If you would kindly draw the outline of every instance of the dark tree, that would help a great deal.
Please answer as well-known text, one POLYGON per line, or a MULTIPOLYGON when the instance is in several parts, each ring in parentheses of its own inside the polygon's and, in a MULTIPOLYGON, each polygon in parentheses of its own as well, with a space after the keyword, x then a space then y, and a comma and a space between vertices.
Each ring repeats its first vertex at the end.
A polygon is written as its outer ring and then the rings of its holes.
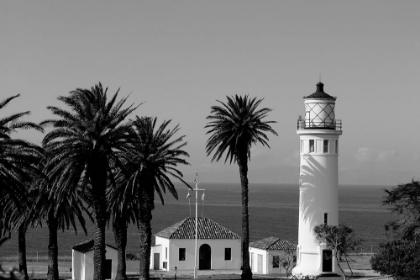
POLYGON ((383 275, 389 275, 399 280, 409 280, 420 279, 420 243, 404 240, 394 240, 379 244, 378 253, 371 258, 371 263, 372 269, 379 272, 383 275))
POLYGON ((378 253, 373 256, 371 260, 372 268, 382 274, 386 274, 398 279, 404 280, 419 279, 420 277, 420 185, 419 181, 412 180, 410 183, 398 185, 390 190, 385 190, 385 196, 383 202, 390 210, 398 215, 398 219, 390 222, 385 225, 385 230, 387 231, 389 240, 379 244, 378 253))
POLYGON ((177 169, 179 165, 190 165, 184 158, 189 157, 188 153, 184 149, 186 143, 183 136, 178 137, 174 135, 180 130, 178 125, 171 129, 169 127, 170 121, 165 121, 159 126, 157 126, 157 119, 146 117, 141 118, 137 117, 133 124, 133 129, 130 135, 130 141, 133 145, 126 165, 124 169, 127 173, 126 182, 123 186, 122 190, 128 195, 137 195, 139 212, 140 266, 139 280, 150 279, 149 270, 150 262, 151 240, 151 229, 152 211, 154 208, 155 191, 164 205, 163 193, 167 190, 177 199, 178 195, 171 178, 172 177, 184 183, 187 187, 192 188, 182 179, 183 174, 177 169))
POLYGON ((397 238, 400 238, 406 240, 413 240, 420 241, 420 182, 413 180, 410 183, 398 185, 390 190, 384 190, 386 194, 382 203, 395 213, 399 215, 399 219, 391 222, 386 225, 386 229, 394 232, 397 238))
POLYGON ((242 279, 252 279, 252 273, 250 268, 249 253, 249 230, 248 191, 248 162, 251 157, 251 146, 260 143, 264 146, 268 146, 268 138, 265 133, 268 132, 278 135, 269 125, 275 121, 262 121, 272 109, 265 108, 259 109, 258 107, 263 99, 258 100, 255 98, 250 99, 248 95, 243 97, 236 95, 231 97, 227 96, 228 101, 226 104, 218 100, 221 106, 212 106, 210 114, 207 118, 210 122, 204 127, 209 129, 206 133, 211 135, 207 141, 206 148, 207 157, 213 152, 212 161, 219 161, 226 152, 225 164, 229 159, 230 163, 238 163, 242 193, 242 244, 241 248, 242 258, 242 279))
MULTIPOLYGON (((0 119, 0 236, 10 232, 12 230, 17 230, 18 234, 19 260, 19 268, 22 273, 24 278, 28 279, 26 263, 26 246, 25 237, 26 231, 30 223, 29 216, 29 192, 31 184, 35 179, 34 178, 41 175, 41 170, 39 165, 43 150, 38 146, 23 140, 11 138, 11 133, 24 129, 34 129, 41 132, 44 130, 39 126, 31 122, 22 121, 21 118, 30 114, 29 111, 11 115, 0 119)), ((20 96, 19 94, 6 99, 0 103, 0 109, 2 109, 14 99, 20 96)))
POLYGON ((91 185, 90 194, 92 198, 92 205, 94 217, 94 280, 104 280, 105 250, 105 229, 107 220, 109 216, 107 209, 106 196, 106 189, 112 172, 111 167, 117 167, 121 165, 117 156, 119 152, 127 150, 127 138, 128 132, 131 128, 131 123, 125 121, 130 114, 137 108, 132 105, 123 109, 126 98, 117 101, 119 90, 108 100, 107 90, 100 83, 89 89, 77 89, 70 92, 69 96, 57 98, 68 107, 68 111, 54 106, 47 107, 58 118, 41 122, 45 126, 49 125, 54 128, 43 138, 43 145, 51 157, 47 164, 48 177, 56 183, 52 186, 55 199, 60 201, 63 196, 70 192, 74 193, 81 185, 84 189, 89 184, 91 185), (70 187, 70 191, 64 190, 70 187))

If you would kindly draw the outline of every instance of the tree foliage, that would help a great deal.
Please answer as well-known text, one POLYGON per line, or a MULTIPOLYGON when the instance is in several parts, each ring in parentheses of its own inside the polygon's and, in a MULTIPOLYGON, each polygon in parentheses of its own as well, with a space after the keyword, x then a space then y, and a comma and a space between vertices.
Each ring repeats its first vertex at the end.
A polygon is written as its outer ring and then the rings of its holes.
POLYGON ((263 120, 272 109, 266 108, 258 108, 263 99, 251 98, 247 95, 243 97, 236 95, 231 97, 227 96, 228 101, 226 104, 217 100, 222 106, 212 106, 210 114, 207 118, 210 122, 204 127, 209 129, 206 133, 211 135, 207 141, 206 148, 207 157, 213 153, 212 161, 218 161, 226 154, 225 162, 230 161, 238 164, 241 183, 242 194, 242 237, 241 239, 242 267, 241 279, 252 279, 252 273, 250 268, 249 253, 249 231, 248 192, 248 162, 251 157, 251 147, 258 143, 269 147, 267 133, 278 134, 271 128, 270 124, 276 122, 263 120))
POLYGON ((358 246, 360 245, 363 240, 356 235, 352 227, 342 224, 338 225, 332 225, 322 224, 315 227, 314 230, 315 235, 320 244, 333 251, 333 255, 335 256, 336 262, 342 273, 344 278, 345 278, 343 269, 340 264, 340 257, 344 257, 349 268, 351 272, 350 279, 353 275, 353 272, 349 264, 348 259, 348 253, 351 252, 356 251, 358 246))
MULTIPOLYGON (((131 220, 137 221, 139 230, 140 247, 139 258, 139 279, 149 279, 150 256, 152 237, 151 227, 152 213, 154 206, 155 192, 164 205, 164 200, 163 195, 168 191, 171 195, 177 199, 178 195, 175 186, 172 181, 174 179, 178 180, 191 189, 188 183, 184 181, 182 172, 178 168, 182 165, 189 165, 185 158, 190 156, 184 149, 187 143, 184 140, 185 136, 175 136, 180 129, 178 124, 174 128, 170 128, 171 121, 163 121, 159 126, 157 123, 157 118, 143 117, 137 117, 133 122, 133 127, 129 134, 129 139, 131 147, 125 157, 126 162, 124 163, 123 181, 118 183, 113 192, 116 197, 120 196, 130 196, 134 201, 124 201, 132 204, 127 207, 138 211, 138 215, 131 217, 131 220), (137 205, 132 205, 133 202, 137 202, 137 205)), ((116 214, 121 216, 127 209, 123 207, 115 207, 116 214)), ((125 219, 130 219, 130 216, 126 216, 125 219)), ((127 225, 124 222, 122 226, 127 225)), ((116 200, 121 202, 124 200, 116 200)))
POLYGON ((398 219, 390 222, 385 225, 385 229, 388 233, 389 240, 379 244, 378 253, 373 256, 371 260, 372 268, 384 275, 386 274, 402 280, 420 279, 420 182, 413 180, 409 183, 401 184, 389 190, 385 190, 385 196, 383 202, 392 212, 398 214, 398 219))
POLYGON ((388 223, 385 227, 386 230, 390 230, 394 232, 397 238, 400 238, 406 240, 413 240, 420 241, 420 182, 413 180, 410 183, 398 185, 390 190, 384 190, 386 194, 382 203, 395 213, 399 215, 399 219, 388 223))
POLYGON ((372 257, 371 262, 372 269, 379 272, 384 275, 390 275, 400 280, 409 280, 420 279, 420 244, 405 240, 394 240, 379 244, 379 252, 372 257))
POLYGON ((103 88, 101 82, 90 89, 76 89, 68 95, 57 98, 67 106, 65 110, 54 106, 48 107, 57 119, 48 119, 40 124, 54 127, 43 139, 43 144, 50 157, 47 166, 48 176, 54 183, 53 187, 54 199, 61 201, 68 193, 67 189, 75 193, 80 186, 91 194, 94 217, 94 280, 104 280, 105 252, 105 229, 108 216, 108 210, 106 200, 106 189, 113 176, 112 167, 122 166, 118 157, 121 151, 126 151, 129 146, 127 139, 128 132, 131 128, 131 122, 125 120, 137 107, 132 105, 123 108, 127 98, 118 99, 119 90, 108 99, 107 88, 103 88), (90 186, 89 190, 85 186, 90 186))

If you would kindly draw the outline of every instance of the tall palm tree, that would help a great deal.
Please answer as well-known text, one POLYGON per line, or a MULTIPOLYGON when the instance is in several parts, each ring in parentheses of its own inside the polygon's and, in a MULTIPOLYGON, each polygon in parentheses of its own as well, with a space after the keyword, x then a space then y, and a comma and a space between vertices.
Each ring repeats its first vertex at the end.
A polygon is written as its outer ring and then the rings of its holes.
MULTIPOLYGON (((3 203, 13 199, 16 205, 20 204, 25 197, 27 186, 26 182, 30 181, 33 174, 41 172, 34 163, 38 162, 39 158, 42 154, 42 148, 21 139, 12 139, 11 134, 19 130, 34 129, 42 132, 44 130, 39 126, 31 122, 22 121, 21 118, 31 113, 28 111, 17 113, 0 119, 0 199, 3 203)), ((10 101, 20 96, 20 94, 10 97, 0 102, 0 110, 9 104, 10 101)), ((0 223, 3 227, 0 231, 4 232, 7 228, 7 224, 0 223)), ((0 215, 1 218, 5 215, 0 215)))
POLYGON ((55 199, 60 200, 68 193, 65 189, 70 188, 74 192, 80 186, 91 184, 92 207, 94 214, 94 280, 104 280, 105 252, 105 229, 108 216, 106 201, 106 188, 109 175, 112 175, 111 166, 119 166, 118 151, 123 150, 127 143, 126 135, 131 128, 130 124, 125 121, 128 115, 136 109, 133 105, 123 108, 127 98, 124 98, 117 102, 119 89, 108 101, 107 96, 107 88, 103 89, 102 84, 100 83, 89 89, 77 89, 73 91, 66 97, 62 96, 58 98, 71 110, 66 110, 52 106, 47 107, 58 118, 44 121, 40 125, 50 125, 54 128, 43 138, 43 144, 48 153, 52 155, 46 167, 49 171, 47 175, 54 183, 51 190, 54 194, 55 199))
POLYGON ((154 208, 155 191, 160 199, 162 204, 164 204, 163 194, 167 190, 177 199, 178 195, 174 185, 171 180, 171 176, 177 179, 190 188, 189 184, 182 179, 183 175, 177 168, 178 165, 190 165, 184 158, 190 155, 183 149, 187 143, 183 141, 185 136, 175 137, 174 135, 179 131, 179 124, 172 129, 168 128, 171 121, 165 121, 159 126, 157 126, 157 119, 146 117, 141 118, 137 117, 134 122, 130 140, 133 146, 128 156, 128 161, 125 167, 127 174, 124 192, 133 194, 137 193, 139 211, 140 265, 140 271, 139 280, 151 278, 149 274, 151 241, 151 229, 152 211, 154 208))
POLYGON ((209 129, 207 132, 210 136, 206 144, 206 150, 207 156, 214 152, 212 161, 219 161, 226 151, 225 163, 229 160, 231 165, 233 162, 238 164, 242 191, 242 244, 241 248, 242 256, 242 279, 252 279, 252 273, 250 268, 249 255, 249 222, 248 199, 248 162, 251 157, 251 145, 260 143, 264 146, 268 146, 268 138, 265 133, 270 132, 277 136, 277 133, 271 128, 270 124, 276 121, 262 121, 271 110, 267 108, 257 109, 263 99, 258 100, 255 98, 250 99, 248 95, 243 97, 236 95, 231 97, 227 96, 228 101, 226 104, 217 100, 222 106, 212 106, 210 115, 206 118, 211 121, 204 127, 209 129))
MULTIPOLYGON (((27 218, 28 194, 30 183, 34 177, 41 174, 39 166, 40 159, 42 155, 42 148, 31 143, 20 139, 12 139, 11 134, 19 130, 34 129, 42 132, 44 130, 39 126, 31 122, 22 121, 21 118, 31 113, 28 111, 17 113, 0 119, 0 220, 0 235, 18 228, 19 260, 20 269, 23 273, 26 280, 28 278, 26 266, 26 254, 25 235, 28 225, 27 218)), ((8 103, 21 95, 17 94, 6 99, 0 103, 0 109, 3 109, 8 103)))

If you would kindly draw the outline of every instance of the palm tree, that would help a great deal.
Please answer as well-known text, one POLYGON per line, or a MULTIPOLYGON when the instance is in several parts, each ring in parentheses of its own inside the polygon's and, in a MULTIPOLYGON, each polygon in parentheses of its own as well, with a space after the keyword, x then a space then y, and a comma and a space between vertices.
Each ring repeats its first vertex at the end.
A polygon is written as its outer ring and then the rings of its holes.
MULTIPOLYGON (((19 267, 23 274, 25 279, 28 278, 26 266, 26 254, 25 235, 28 224, 27 218, 28 212, 28 197, 30 182, 34 181, 34 177, 41 174, 39 166, 40 159, 42 155, 42 148, 26 141, 19 139, 13 139, 11 136, 12 133, 22 129, 34 129, 42 132, 44 130, 39 126, 31 122, 21 121, 22 117, 31 114, 27 111, 18 113, 0 119, 0 221, 0 229, 1 235, 14 229, 18 229, 19 259, 19 267)), ((0 103, 0 110, 8 105, 10 101, 20 96, 20 93, 6 99, 0 103)))
POLYGON ((206 145, 206 150, 207 156, 214 152, 212 161, 219 161, 226 151, 225 163, 229 160, 231 165, 233 162, 238 164, 242 191, 242 244, 241 248, 242 254, 242 279, 252 279, 252 273, 250 268, 249 255, 249 222, 248 199, 248 161, 251 157, 251 145, 260 143, 264 146, 268 146, 268 138, 265 133, 270 132, 277 136, 277 133, 271 128, 270 123, 275 123, 275 121, 262 121, 272 109, 265 108, 258 110, 258 105, 264 100, 254 98, 250 99, 248 95, 243 97, 236 95, 231 97, 227 96, 228 101, 227 104, 217 100, 222 106, 212 106, 210 115, 206 118, 211 121, 204 127, 210 129, 206 132, 210 135, 206 145))
POLYGON ((183 175, 177 168, 178 165, 190 165, 183 157, 189 157, 189 154, 183 150, 186 143, 183 136, 172 139, 179 129, 179 124, 172 129, 168 128, 171 121, 164 121, 161 125, 157 127, 157 119, 145 117, 141 118, 137 117, 133 124, 133 128, 130 139, 133 146, 125 167, 127 174, 124 192, 132 194, 137 193, 139 211, 140 260, 140 271, 139 280, 151 278, 149 274, 151 241, 151 228, 152 212, 154 205, 155 191, 164 205, 163 193, 167 190, 177 199, 178 197, 175 187, 171 180, 170 176, 179 180, 191 189, 190 185, 182 179, 183 175))
POLYGON ((112 175, 111 166, 119 166, 118 151, 124 150, 127 143, 126 135, 131 128, 131 124, 124 122, 129 114, 137 108, 131 105, 126 108, 122 108, 127 98, 122 99, 116 103, 119 91, 114 94, 110 100, 107 99, 107 90, 100 83, 89 89, 77 89, 70 92, 69 96, 57 98, 71 109, 67 110, 51 106, 47 107, 58 119, 45 120, 41 125, 50 125, 54 128, 43 138, 43 144, 48 153, 52 155, 47 165, 48 172, 47 176, 54 182, 51 191, 54 195, 54 199, 59 201, 69 192, 64 190, 70 188, 74 193, 79 186, 91 185, 92 206, 94 214, 94 280, 104 280, 105 252, 105 229, 108 216, 106 201, 106 189, 109 175, 112 175))
MULTIPOLYGON (((42 148, 21 139, 13 139, 10 135, 18 130, 34 129, 42 132, 44 130, 41 127, 31 122, 21 121, 22 117, 31 114, 27 111, 18 113, 0 119, 0 200, 2 200, 2 205, 9 200, 13 200, 18 205, 21 203, 27 190, 26 182, 30 181, 33 173, 39 173, 40 171, 34 163, 38 162, 42 152, 42 148)), ((20 96, 19 94, 6 99, 0 103, 0 109, 2 109, 12 100, 20 96)), ((2 232, 7 231, 7 224, 0 223, 3 227, 2 232)), ((1 218, 5 215, 0 215, 1 218)))

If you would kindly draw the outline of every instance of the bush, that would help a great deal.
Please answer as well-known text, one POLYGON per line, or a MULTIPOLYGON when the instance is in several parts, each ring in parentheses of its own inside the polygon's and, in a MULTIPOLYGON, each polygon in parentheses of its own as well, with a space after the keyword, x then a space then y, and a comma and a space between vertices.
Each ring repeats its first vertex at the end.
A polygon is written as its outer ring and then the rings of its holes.
POLYGON ((379 244, 379 252, 372 257, 371 261, 372 269, 384 275, 389 275, 395 277, 396 279, 403 280, 420 279, 420 243, 416 243, 412 241, 400 240, 395 240, 379 244))

